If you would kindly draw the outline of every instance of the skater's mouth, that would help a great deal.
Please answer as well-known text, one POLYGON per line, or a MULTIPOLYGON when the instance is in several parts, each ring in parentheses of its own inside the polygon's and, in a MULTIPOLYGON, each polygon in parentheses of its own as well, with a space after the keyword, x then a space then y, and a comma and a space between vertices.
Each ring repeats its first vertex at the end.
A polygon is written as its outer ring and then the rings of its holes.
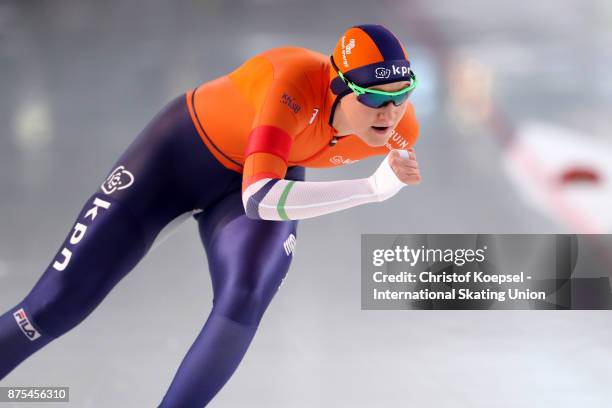
POLYGON ((386 133, 390 127, 391 126, 370 126, 378 133, 386 133))

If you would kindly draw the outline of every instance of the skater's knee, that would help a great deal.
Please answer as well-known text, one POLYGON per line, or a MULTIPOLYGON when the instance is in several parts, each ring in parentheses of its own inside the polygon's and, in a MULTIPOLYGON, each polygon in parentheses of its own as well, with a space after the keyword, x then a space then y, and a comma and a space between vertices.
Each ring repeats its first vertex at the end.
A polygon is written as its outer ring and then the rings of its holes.
POLYGON ((260 286, 253 285, 242 283, 232 285, 219 295, 215 297, 215 306, 216 312, 221 314, 228 318, 241 323, 253 326, 258 325, 267 307, 271 300, 271 296, 260 286))
POLYGON ((95 308, 97 304, 92 296, 89 296, 65 285, 58 285, 52 290, 42 291, 38 290, 34 290, 25 298, 24 303, 28 305, 33 320, 44 332, 53 337, 59 337, 79 324, 95 308))

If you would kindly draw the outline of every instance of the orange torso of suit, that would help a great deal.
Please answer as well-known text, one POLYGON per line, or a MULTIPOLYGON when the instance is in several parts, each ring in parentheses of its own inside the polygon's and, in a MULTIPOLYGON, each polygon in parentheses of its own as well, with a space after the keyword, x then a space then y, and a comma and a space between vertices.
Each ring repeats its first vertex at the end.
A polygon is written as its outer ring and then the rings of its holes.
POLYGON ((407 149, 415 143, 419 131, 412 104, 393 132, 386 146, 371 147, 355 135, 335 138, 336 131, 331 125, 336 97, 329 89, 331 63, 328 58, 322 54, 302 48, 286 47, 268 50, 248 60, 230 74, 203 84, 187 93, 186 97, 192 119, 203 141, 215 157, 227 168, 251 176, 259 172, 284 177, 286 166, 323 167, 333 167, 350 163, 370 156, 387 154, 390 148, 407 149), (264 150, 258 149, 260 159, 245 163, 249 139, 257 128, 274 130, 288 136, 286 155, 281 161, 277 156, 282 156, 271 148, 268 161, 264 150))

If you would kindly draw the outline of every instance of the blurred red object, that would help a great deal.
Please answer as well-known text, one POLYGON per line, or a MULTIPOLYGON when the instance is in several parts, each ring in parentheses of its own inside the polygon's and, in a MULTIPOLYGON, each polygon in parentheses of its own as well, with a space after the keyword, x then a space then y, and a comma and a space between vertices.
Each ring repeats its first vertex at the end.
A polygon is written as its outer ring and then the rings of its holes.
POLYGON ((601 181, 598 172, 592 169, 584 167, 574 167, 568 169, 561 174, 559 181, 561 184, 580 183, 592 183, 596 184, 601 181))

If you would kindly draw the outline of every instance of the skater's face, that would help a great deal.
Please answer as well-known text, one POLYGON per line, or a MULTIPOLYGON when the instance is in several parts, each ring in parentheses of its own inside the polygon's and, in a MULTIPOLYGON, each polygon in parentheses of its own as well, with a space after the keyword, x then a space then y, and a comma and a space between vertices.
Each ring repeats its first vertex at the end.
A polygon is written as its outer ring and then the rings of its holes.
MULTIPOLYGON (((386 144, 392 132, 406 111, 408 103, 404 102, 397 106, 390 101, 378 108, 372 108, 359 101, 356 93, 352 92, 340 100, 339 107, 343 112, 347 127, 367 144, 371 146, 382 146, 386 144)), ((367 88, 389 92, 397 92, 409 86, 411 82, 405 81, 394 82, 367 88)))

